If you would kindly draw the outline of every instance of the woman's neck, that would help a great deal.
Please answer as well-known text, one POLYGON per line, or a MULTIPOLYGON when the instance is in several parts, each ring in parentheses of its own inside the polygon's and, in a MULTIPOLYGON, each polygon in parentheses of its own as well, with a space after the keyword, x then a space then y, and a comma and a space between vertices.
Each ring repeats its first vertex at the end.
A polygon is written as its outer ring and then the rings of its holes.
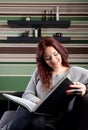
POLYGON ((69 68, 70 67, 61 66, 61 67, 54 69, 53 74, 56 75, 62 74, 66 72, 69 68))

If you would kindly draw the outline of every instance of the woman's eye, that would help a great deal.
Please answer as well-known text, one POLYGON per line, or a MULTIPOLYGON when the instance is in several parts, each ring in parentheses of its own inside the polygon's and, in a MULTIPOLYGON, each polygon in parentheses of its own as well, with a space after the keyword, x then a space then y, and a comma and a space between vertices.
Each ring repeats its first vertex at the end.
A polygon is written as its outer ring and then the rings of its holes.
POLYGON ((58 54, 59 53, 55 53, 54 56, 57 56, 58 54))
POLYGON ((50 60, 50 57, 45 57, 45 60, 50 60))

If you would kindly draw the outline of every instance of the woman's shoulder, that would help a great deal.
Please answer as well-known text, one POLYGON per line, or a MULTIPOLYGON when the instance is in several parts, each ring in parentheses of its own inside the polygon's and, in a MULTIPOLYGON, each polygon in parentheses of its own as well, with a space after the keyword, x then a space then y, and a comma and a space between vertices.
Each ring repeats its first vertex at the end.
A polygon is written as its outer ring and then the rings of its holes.
POLYGON ((36 67, 32 75, 32 78, 38 80, 39 80, 39 77, 38 68, 36 67))
POLYGON ((86 68, 78 66, 72 66, 71 65, 70 70, 77 71, 77 70, 80 71, 88 71, 86 68))
POLYGON ((78 81, 82 83, 87 83, 88 81, 88 70, 82 67, 76 66, 71 66, 69 70, 68 77, 71 77, 69 78, 73 81, 78 81))
POLYGON ((71 66, 70 69, 77 70, 77 69, 80 70, 88 70, 86 68, 78 66, 71 66))

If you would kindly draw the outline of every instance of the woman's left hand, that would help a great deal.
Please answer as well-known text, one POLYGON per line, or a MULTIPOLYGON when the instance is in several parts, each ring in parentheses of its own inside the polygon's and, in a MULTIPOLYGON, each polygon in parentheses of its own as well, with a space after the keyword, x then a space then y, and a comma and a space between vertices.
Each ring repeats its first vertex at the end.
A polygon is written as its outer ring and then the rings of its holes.
POLYGON ((74 82, 73 84, 68 87, 71 88, 67 90, 66 93, 68 95, 76 94, 80 94, 82 97, 86 92, 86 86, 83 84, 79 82, 74 82))

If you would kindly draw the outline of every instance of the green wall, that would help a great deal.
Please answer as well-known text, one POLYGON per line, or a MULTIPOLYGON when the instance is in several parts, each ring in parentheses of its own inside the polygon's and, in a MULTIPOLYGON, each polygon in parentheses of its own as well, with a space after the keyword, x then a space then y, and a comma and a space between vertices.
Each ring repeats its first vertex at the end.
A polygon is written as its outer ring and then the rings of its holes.
POLYGON ((20 64, 22 63, 18 64, 14 64, 8 63, 10 64, 0 64, 0 91, 24 91, 29 81, 34 70, 35 70, 36 64, 29 64, 31 63, 27 64, 20 64))
POLYGON ((16 76, 3 76, 5 77, 0 76, 0 83, 1 81, 0 86, 0 91, 24 91, 27 85, 30 80, 31 77, 29 76, 18 76, 20 77, 16 76))

